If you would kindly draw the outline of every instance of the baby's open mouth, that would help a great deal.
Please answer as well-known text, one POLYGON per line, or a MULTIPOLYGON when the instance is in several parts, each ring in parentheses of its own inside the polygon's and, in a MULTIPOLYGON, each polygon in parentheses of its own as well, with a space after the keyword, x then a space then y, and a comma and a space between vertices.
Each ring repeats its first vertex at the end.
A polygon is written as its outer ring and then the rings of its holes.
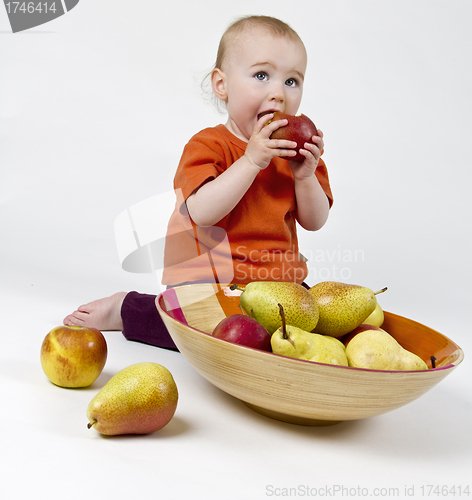
POLYGON ((257 120, 258 120, 262 117, 268 114, 274 113, 277 111, 275 110, 269 110, 262 112, 257 115, 257 120))

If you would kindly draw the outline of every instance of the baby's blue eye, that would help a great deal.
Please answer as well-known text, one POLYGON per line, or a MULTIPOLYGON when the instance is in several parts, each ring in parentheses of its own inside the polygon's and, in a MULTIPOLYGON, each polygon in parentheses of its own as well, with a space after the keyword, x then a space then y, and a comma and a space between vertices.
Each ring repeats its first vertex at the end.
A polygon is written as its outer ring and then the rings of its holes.
POLYGON ((264 72, 258 72, 257 74, 256 72, 255 78, 261 81, 262 81, 267 79, 267 74, 264 72))
POLYGON ((293 78, 290 78, 286 80, 285 84, 288 86, 292 87, 297 86, 297 80, 293 78))

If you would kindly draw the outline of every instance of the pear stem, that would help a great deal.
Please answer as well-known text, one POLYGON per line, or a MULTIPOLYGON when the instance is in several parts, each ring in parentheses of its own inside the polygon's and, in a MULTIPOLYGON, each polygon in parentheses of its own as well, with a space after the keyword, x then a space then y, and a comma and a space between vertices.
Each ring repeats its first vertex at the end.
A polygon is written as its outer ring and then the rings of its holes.
POLYGON ((229 287, 231 291, 237 290, 244 291, 244 288, 239 287, 239 285, 235 284, 233 284, 229 287))
POLYGON ((97 424, 97 420, 95 419, 93 420, 87 424, 87 429, 88 429, 92 428, 93 424, 94 426, 96 422, 97 424))
POLYGON ((278 305, 281 317, 282 323, 282 331, 283 335, 282 335, 284 339, 288 339, 288 337, 286 329, 286 324, 285 315, 283 307, 279 302, 278 305))
POLYGON ((385 287, 380 290, 374 293, 374 295, 376 295, 384 292, 389 288, 385 287))
POLYGON ((436 367, 436 362, 435 364, 436 358, 433 354, 431 357, 430 355, 431 364, 433 369, 437 368, 436 367))

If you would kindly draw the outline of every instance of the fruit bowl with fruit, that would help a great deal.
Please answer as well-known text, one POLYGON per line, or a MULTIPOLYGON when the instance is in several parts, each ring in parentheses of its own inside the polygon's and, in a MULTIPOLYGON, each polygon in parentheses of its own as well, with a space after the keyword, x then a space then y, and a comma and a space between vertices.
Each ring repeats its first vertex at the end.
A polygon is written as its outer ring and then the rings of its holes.
MULTIPOLYGON (((391 341, 401 350, 406 350, 422 362, 425 368, 405 367, 401 369, 381 368, 362 368, 295 358, 260 348, 246 346, 212 334, 225 318, 243 314, 241 296, 231 294, 228 287, 214 284, 194 284, 166 290, 156 298, 156 306, 170 334, 183 356, 201 375, 218 388, 242 401, 253 410, 268 417, 296 424, 317 426, 330 425, 343 421, 363 419, 392 411, 417 399, 450 374, 463 361, 463 350, 446 336, 424 325, 404 317, 383 310, 382 330, 388 331, 391 341)), ((284 339, 279 329, 271 333, 273 338, 284 339)), ((370 333, 379 329, 375 326, 370 326, 370 333)))

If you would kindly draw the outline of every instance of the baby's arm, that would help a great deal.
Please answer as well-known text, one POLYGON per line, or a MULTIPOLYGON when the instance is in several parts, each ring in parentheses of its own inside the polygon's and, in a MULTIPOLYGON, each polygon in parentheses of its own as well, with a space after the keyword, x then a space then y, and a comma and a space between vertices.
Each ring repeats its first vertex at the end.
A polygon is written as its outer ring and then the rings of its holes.
POLYGON ((317 178, 314 174, 324 147, 323 138, 323 133, 318 129, 318 135, 312 138, 314 144, 306 143, 305 150, 299 150, 306 158, 302 163, 290 162, 291 167, 294 175, 295 185, 295 193, 297 205, 297 220, 304 229, 311 231, 319 230, 324 225, 327 220, 329 212, 329 201, 317 178))
POLYGON ((324 225, 328 218, 329 212, 329 201, 316 176, 312 175, 310 179, 295 182, 295 191, 297 203, 297 220, 303 228, 309 231, 315 231, 320 229, 324 225))
POLYGON ((192 219, 197 225, 202 227, 211 226, 215 224, 226 216, 237 204, 249 188, 260 170, 243 156, 227 169, 227 170, 217 177, 203 185, 195 192, 189 196, 186 203, 189 214, 192 219))
POLYGON ((287 124, 287 120, 281 120, 275 121, 266 126, 264 125, 274 116, 270 114, 264 116, 257 122, 246 149, 245 155, 232 164, 229 168, 217 177, 203 185, 194 193, 187 198, 187 208, 190 216, 197 225, 203 227, 214 225, 231 212, 247 191, 260 171, 266 168, 274 157, 290 154, 296 154, 293 150, 283 149, 293 147, 294 143, 290 141, 268 139, 276 128, 287 124))

